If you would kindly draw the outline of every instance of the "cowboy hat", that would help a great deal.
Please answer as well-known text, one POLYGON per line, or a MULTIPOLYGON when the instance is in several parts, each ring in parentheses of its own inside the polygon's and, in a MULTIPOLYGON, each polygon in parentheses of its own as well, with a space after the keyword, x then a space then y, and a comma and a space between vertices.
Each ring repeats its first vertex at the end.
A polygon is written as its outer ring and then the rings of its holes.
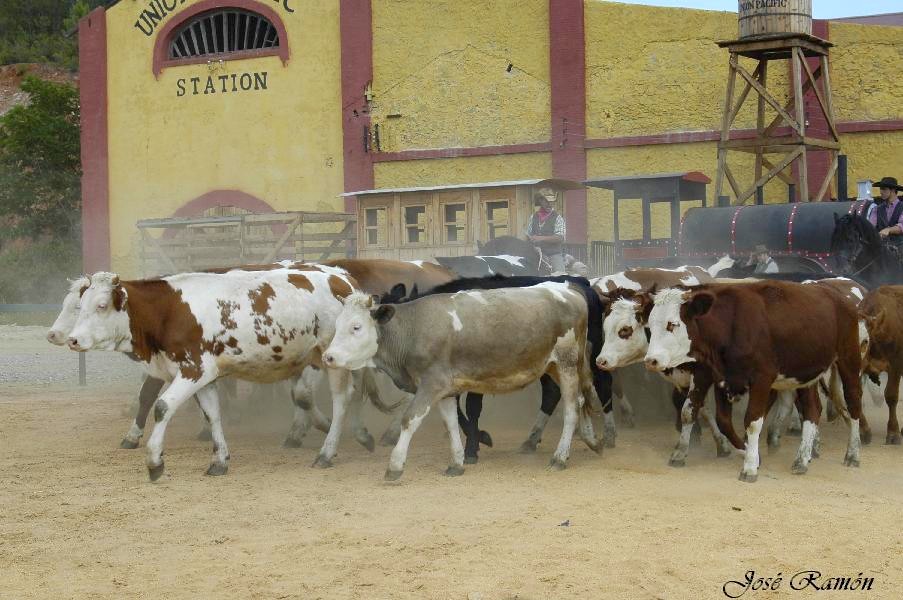
POLYGON ((872 184, 872 187, 885 188, 894 189, 898 191, 903 190, 903 188, 898 183, 896 178, 890 177, 884 177, 879 181, 872 184))

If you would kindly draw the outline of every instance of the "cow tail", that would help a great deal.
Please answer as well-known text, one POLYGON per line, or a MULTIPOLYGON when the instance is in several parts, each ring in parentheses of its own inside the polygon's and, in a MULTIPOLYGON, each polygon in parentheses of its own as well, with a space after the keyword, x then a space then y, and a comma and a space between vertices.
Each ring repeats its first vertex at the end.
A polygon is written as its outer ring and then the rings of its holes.
POLYGON ((369 368, 363 369, 361 381, 363 397, 368 398, 373 405, 381 412, 385 414, 391 414, 402 404, 403 399, 393 404, 385 404, 380 397, 379 391, 374 378, 374 374, 373 370, 369 368))
POLYGON ((830 374, 828 396, 837 414, 841 416, 847 424, 850 424, 851 419, 844 397, 836 364, 831 367, 830 374))

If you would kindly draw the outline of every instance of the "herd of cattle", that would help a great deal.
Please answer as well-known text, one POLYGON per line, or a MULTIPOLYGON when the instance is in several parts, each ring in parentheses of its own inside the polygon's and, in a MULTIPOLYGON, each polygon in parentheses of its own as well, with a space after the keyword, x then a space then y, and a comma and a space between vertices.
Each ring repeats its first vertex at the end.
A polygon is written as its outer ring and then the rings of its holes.
POLYGON ((278 263, 126 281, 106 271, 74 280, 47 340, 77 351, 102 350, 123 352, 144 365, 148 375, 139 394, 139 409, 121 447, 137 448, 151 406, 157 422, 147 442, 147 466, 152 482, 162 476, 165 429, 178 408, 193 395, 210 425, 214 455, 207 474, 225 475, 230 456, 221 421, 218 379, 226 377, 265 383, 290 380, 295 415, 285 444, 297 447, 312 425, 328 433, 313 466, 331 467, 347 412, 355 439, 372 451, 375 445, 360 416, 365 397, 397 418, 385 437, 394 443, 385 479, 400 478, 412 436, 435 403, 449 432, 451 457, 446 475, 462 475, 465 462, 476 462, 480 443, 492 445, 491 437, 477 426, 483 395, 512 392, 540 379, 543 405, 521 450, 535 450, 551 413, 563 402, 563 430, 550 464, 555 469, 565 468, 574 432, 595 452, 615 443, 613 403, 620 369, 641 362, 673 383, 679 440, 669 460, 674 467, 685 464, 692 429, 698 418, 711 428, 719 455, 743 454, 740 480, 755 482, 759 465, 759 438, 767 412, 774 406, 778 414, 768 432, 768 445, 778 444, 782 422, 794 405, 802 420, 802 439, 791 471, 804 474, 818 451, 818 428, 824 403, 848 422, 849 434, 844 464, 859 466, 861 444, 870 442, 871 433, 862 411, 863 388, 873 391, 880 373, 887 372, 884 394, 889 410, 887 444, 903 442, 896 412, 903 343, 903 286, 886 286, 869 291, 848 278, 804 280, 718 278, 723 261, 709 268, 634 269, 590 281, 575 277, 493 277, 462 279, 443 266, 426 262, 350 259, 311 263, 278 263), (403 401, 391 406, 381 400, 375 380, 381 371, 406 395, 403 401), (330 419, 314 403, 314 390, 325 375, 334 402, 330 419), (732 425, 732 405, 741 398, 748 398, 743 439, 732 425), (597 438, 591 416, 602 412, 603 431, 597 438), (710 390, 715 395, 714 419, 704 404, 710 390), (466 415, 456 398, 467 392, 466 415))

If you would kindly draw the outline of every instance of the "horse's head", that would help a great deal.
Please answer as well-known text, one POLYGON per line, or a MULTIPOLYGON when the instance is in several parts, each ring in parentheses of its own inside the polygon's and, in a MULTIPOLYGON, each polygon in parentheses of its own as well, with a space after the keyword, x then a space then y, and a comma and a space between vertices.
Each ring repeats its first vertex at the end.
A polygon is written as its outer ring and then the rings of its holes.
POLYGON ((840 217, 834 214, 835 225, 831 239, 831 251, 837 259, 838 267, 842 273, 850 273, 860 264, 874 259, 880 251, 881 245, 880 237, 875 228, 868 220, 861 216, 854 214, 847 214, 840 217))

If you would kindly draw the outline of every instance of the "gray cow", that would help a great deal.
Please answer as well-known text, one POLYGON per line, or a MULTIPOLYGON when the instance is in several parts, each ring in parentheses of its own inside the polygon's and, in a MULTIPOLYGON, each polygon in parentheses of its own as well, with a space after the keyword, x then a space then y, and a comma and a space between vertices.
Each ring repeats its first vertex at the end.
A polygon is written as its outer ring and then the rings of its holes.
POLYGON ((438 402, 451 441, 451 463, 445 475, 463 475, 464 451, 458 431, 455 395, 468 391, 496 394, 519 390, 548 372, 559 385, 565 406, 563 434, 549 465, 557 470, 565 467, 578 417, 584 422, 580 433, 592 450, 601 451, 600 442, 586 432, 592 432, 588 410, 593 401, 598 402, 589 366, 586 339, 588 312, 584 291, 575 284, 547 282, 532 287, 470 291, 429 296, 401 305, 376 305, 373 298, 358 292, 347 297, 336 324, 336 334, 322 358, 328 367, 358 369, 373 363, 388 374, 398 387, 415 395, 403 418, 401 435, 392 453, 385 479, 397 480, 402 474, 411 437, 434 403, 438 402))

